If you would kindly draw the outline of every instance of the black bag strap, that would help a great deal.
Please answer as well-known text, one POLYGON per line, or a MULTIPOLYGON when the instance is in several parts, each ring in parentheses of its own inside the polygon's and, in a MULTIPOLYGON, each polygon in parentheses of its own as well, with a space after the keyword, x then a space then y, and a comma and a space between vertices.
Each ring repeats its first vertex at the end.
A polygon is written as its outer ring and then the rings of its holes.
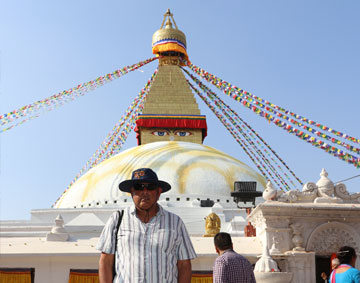
POLYGON ((115 277, 116 271, 116 254, 118 239, 118 233, 120 225, 121 224, 124 213, 124 210, 119 211, 119 210, 117 211, 118 217, 118 222, 116 226, 115 241, 115 249, 114 256, 113 273, 113 278, 115 277))

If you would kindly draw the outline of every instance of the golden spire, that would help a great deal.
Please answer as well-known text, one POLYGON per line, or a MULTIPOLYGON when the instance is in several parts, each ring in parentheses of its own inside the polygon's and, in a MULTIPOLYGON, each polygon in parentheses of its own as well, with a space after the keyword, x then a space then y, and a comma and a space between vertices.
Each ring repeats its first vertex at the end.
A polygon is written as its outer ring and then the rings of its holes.
POLYGON ((186 51, 186 38, 184 33, 180 30, 179 30, 171 12, 169 8, 164 15, 164 17, 160 29, 156 31, 153 35, 152 40, 152 52, 166 59, 160 61, 160 65, 165 64, 173 64, 180 65, 179 57, 186 60, 189 58, 186 51), (171 59, 168 57, 172 57, 171 59))
POLYGON ((153 53, 160 56, 158 72, 152 84, 147 96, 143 109, 142 114, 137 117, 136 126, 138 145, 161 141, 181 141, 202 144, 207 132, 206 117, 200 113, 200 109, 181 69, 180 65, 184 64, 183 59, 187 60, 185 35, 178 28, 172 14, 168 8, 164 16, 160 29, 153 34, 153 53))

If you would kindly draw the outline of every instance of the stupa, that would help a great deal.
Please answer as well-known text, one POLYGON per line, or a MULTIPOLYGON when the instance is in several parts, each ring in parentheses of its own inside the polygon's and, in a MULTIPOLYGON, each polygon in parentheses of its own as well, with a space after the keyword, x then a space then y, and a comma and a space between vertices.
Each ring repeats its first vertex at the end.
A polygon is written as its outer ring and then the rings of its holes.
POLYGON ((193 273, 192 282, 212 282, 212 267, 216 256, 211 231, 205 234, 205 225, 210 226, 212 216, 216 221, 216 228, 231 233, 235 250, 245 256, 254 264, 261 257, 256 272, 258 282, 304 282, 315 283, 321 272, 329 270, 331 254, 341 245, 353 245, 359 256, 360 242, 360 194, 348 194, 345 184, 333 184, 326 171, 322 170, 320 179, 317 183, 307 182, 301 190, 279 191, 270 182, 266 183, 264 178, 244 163, 225 153, 204 144, 208 129, 205 116, 201 114, 195 98, 186 81, 181 67, 188 58, 185 34, 178 29, 172 14, 167 10, 159 30, 153 34, 152 50, 159 58, 158 71, 149 91, 141 114, 137 116, 136 127, 138 146, 126 150, 102 162, 88 171, 60 196, 52 208, 31 210, 31 221, 0 221, 0 282, 15 280, 19 282, 93 282, 97 279, 99 253, 95 247, 103 227, 112 212, 132 205, 131 196, 118 190, 118 183, 131 177, 132 170, 143 167, 149 167, 156 171, 159 178, 172 184, 172 190, 161 195, 160 204, 166 209, 179 215, 183 220, 189 232, 198 257, 192 261, 193 273), (258 198, 255 208, 248 217, 245 209, 239 209, 231 195, 234 189, 234 182, 255 182, 259 191, 264 191, 263 198, 258 198), (256 228, 256 237, 244 237, 244 230, 249 220, 256 228))
MULTIPOLYGON (((257 183, 257 188, 262 191, 265 186, 265 179, 259 174, 244 163, 230 156, 225 153, 203 144, 207 131, 206 115, 201 115, 198 105, 181 69, 182 59, 188 57, 186 50, 186 36, 178 29, 171 13, 167 11, 160 29, 153 34, 152 50, 159 58, 158 72, 152 84, 146 99, 142 113, 138 117, 135 130, 137 134, 138 146, 127 150, 105 161, 91 169, 73 184, 57 201, 54 208, 77 208, 125 206, 131 204, 131 198, 128 193, 123 193, 118 190, 118 185, 121 181, 131 178, 131 172, 137 168, 150 167, 157 172, 160 178, 172 184, 172 189, 161 196, 161 203, 168 207, 187 207, 186 211, 192 215, 192 224, 198 214, 198 222, 203 221, 203 215, 191 212, 192 208, 200 208, 204 202, 216 203, 217 207, 237 209, 230 194, 233 190, 235 181, 252 181, 257 183)), ((204 227, 197 225, 191 227, 189 223, 190 234, 199 235, 203 234, 204 227)), ((224 221, 224 227, 229 224, 224 221)), ((241 228, 238 233, 242 233, 241 228)))
MULTIPOLYGON (((193 263, 194 275, 198 270, 204 280, 204 273, 211 279, 211 268, 215 253, 211 238, 203 238, 205 231, 205 217, 215 212, 221 220, 221 229, 230 233, 234 236, 243 236, 247 213, 243 210, 239 210, 231 195, 236 181, 249 181, 256 182, 258 190, 262 191, 266 184, 265 179, 248 165, 225 153, 203 144, 208 129, 205 115, 201 115, 198 105, 181 69, 184 59, 188 59, 186 48, 186 37, 178 28, 172 14, 169 10, 165 13, 161 28, 153 34, 152 52, 159 57, 158 71, 149 91, 143 109, 136 122, 136 129, 138 145, 120 153, 102 162, 87 172, 59 197, 51 209, 35 209, 31 211, 31 220, 26 222, 10 222, 2 223, 1 244, 6 246, 2 264, 10 268, 26 268, 28 273, 35 274, 35 282, 64 282, 70 278, 96 275, 98 254, 94 247, 102 229, 108 218, 114 211, 132 205, 131 195, 119 191, 118 184, 123 180, 131 178, 131 172, 137 168, 150 167, 158 174, 159 178, 170 183, 173 187, 170 191, 161 195, 160 204, 168 210, 181 216, 190 234, 199 257, 193 263), (62 222, 61 227, 56 223, 60 218, 62 222)), ((233 242, 247 251, 253 262, 261 251, 259 242, 254 238, 233 242)))

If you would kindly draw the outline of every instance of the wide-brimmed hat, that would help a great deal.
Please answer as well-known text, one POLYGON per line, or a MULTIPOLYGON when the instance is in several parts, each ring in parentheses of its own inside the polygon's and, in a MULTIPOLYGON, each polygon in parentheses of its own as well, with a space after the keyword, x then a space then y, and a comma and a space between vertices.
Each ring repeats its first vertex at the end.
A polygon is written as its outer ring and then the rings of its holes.
POLYGON ((135 184, 140 183, 149 183, 156 184, 160 187, 162 188, 162 192, 170 191, 171 187, 172 186, 168 183, 164 181, 158 180, 157 174, 151 169, 149 168, 141 168, 132 172, 132 176, 131 180, 127 180, 123 181, 119 184, 119 188, 121 191, 130 193, 131 189, 135 184))

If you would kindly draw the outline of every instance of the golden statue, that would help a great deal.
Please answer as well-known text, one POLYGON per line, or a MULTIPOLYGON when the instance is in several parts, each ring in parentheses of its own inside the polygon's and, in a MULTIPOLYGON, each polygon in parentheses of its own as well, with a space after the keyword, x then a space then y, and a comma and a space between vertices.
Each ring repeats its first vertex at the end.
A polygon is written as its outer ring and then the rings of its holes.
POLYGON ((221 223, 220 219, 218 215, 214 213, 210 213, 205 219, 205 235, 204 233, 203 237, 213 237, 218 233, 220 232, 221 224, 221 223))

